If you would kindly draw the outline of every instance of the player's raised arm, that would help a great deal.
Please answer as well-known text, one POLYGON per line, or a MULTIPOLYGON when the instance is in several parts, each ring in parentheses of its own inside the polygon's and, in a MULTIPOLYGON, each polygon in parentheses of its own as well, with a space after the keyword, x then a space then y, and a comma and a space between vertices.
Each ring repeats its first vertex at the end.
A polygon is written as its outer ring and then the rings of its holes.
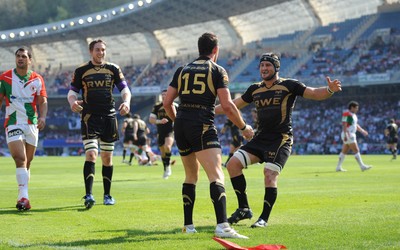
POLYGON ((324 100, 331 97, 333 94, 342 90, 341 86, 341 82, 337 79, 336 79, 332 81, 329 76, 326 77, 327 85, 327 86, 316 88, 311 87, 307 87, 305 91, 304 92, 303 97, 307 99, 318 100, 324 100))

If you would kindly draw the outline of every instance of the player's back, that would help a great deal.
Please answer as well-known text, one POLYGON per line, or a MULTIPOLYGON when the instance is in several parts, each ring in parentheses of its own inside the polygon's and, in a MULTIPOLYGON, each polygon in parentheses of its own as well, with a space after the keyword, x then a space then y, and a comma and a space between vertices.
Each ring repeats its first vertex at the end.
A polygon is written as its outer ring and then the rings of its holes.
POLYGON ((125 136, 128 135, 134 134, 133 133, 134 129, 133 128, 134 119, 130 117, 131 118, 127 118, 123 121, 127 124, 125 130, 125 136))
POLYGON ((208 57, 199 57, 198 59, 184 66, 174 80, 176 81, 179 97, 181 102, 178 109, 177 119, 182 119, 195 120, 210 124, 214 122, 215 107, 215 103, 217 95, 217 89, 219 88, 226 87, 228 77, 225 70, 220 66, 211 61, 208 57))
POLYGON ((143 120, 139 119, 134 119, 134 120, 137 124, 138 125, 137 134, 138 138, 140 136, 145 136, 146 134, 147 126, 146 124, 143 120))

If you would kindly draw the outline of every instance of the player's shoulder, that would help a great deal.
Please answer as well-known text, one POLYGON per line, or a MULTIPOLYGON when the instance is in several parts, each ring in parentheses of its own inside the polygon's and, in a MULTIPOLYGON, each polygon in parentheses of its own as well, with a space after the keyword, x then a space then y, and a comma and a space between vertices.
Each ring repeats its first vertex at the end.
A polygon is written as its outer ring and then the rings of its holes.
POLYGON ((306 85, 303 83, 299 80, 294 78, 290 78, 280 77, 278 80, 280 84, 295 84, 306 85))
POLYGON ((105 63, 106 67, 112 67, 110 68, 120 69, 120 66, 115 63, 109 62, 107 62, 105 63))
POLYGON ((279 78, 283 81, 294 82, 298 83, 296 82, 300 82, 301 81, 295 78, 281 77, 279 78))
POLYGON ((134 120, 132 119, 134 118, 128 117, 124 119, 124 122, 131 122, 134 120))
POLYGON ((35 71, 31 71, 31 78, 35 78, 39 77, 42 78, 42 77, 39 73, 35 71))
POLYGON ((79 64, 75 71, 77 71, 77 72, 86 70, 91 67, 90 62, 83 62, 85 63, 81 63, 80 66, 79 64))
POLYGON ((224 67, 217 63, 211 60, 210 59, 211 65, 212 65, 219 69, 220 70, 226 71, 226 69, 224 67))
POLYGON ((14 69, 10 69, 5 71, 0 75, 7 75, 12 74, 12 73, 14 69))
POLYGON ((2 79, 7 76, 10 77, 12 74, 13 69, 8 69, 10 70, 7 70, 4 72, 0 74, 0 76, 2 79))
POLYGON ((186 65, 181 65, 176 69, 175 73, 179 73, 189 64, 184 64, 186 65))
POLYGON ((351 116, 352 114, 350 111, 346 110, 344 111, 343 111, 342 115, 345 116, 351 116))
POLYGON ((249 89, 255 89, 260 88, 264 86, 264 82, 262 81, 258 81, 260 82, 254 82, 251 84, 250 85, 248 88, 249 89))

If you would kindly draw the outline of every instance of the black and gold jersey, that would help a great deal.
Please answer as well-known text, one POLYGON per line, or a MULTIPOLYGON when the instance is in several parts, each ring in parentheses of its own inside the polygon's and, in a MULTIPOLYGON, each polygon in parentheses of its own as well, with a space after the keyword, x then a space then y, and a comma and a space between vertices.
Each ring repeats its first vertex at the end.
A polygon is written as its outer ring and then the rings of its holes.
POLYGON ((133 119, 137 124, 138 128, 136 133, 137 137, 146 136, 147 132, 147 124, 141 119, 133 119))
POLYGON ((274 83, 272 87, 267 88, 263 82, 252 84, 241 97, 245 102, 249 103, 254 102, 257 111, 258 123, 258 133, 284 133, 292 135, 292 111, 294 107, 297 96, 302 96, 306 88, 305 84, 293 79, 288 79, 280 78, 274 83))
MULTIPOLYGON (((157 129, 160 133, 161 131, 167 133, 172 132, 173 128, 173 123, 172 121, 167 114, 163 106, 163 103, 161 102, 157 103, 153 106, 151 113, 152 114, 156 116, 156 119, 161 120, 164 118, 168 119, 168 122, 164 124, 157 124, 157 129)), ((176 110, 178 109, 178 104, 174 102, 173 105, 174 105, 176 110)))
POLYGON ((205 56, 201 56, 194 61, 184 66, 177 69, 170 85, 178 90, 180 102, 176 118, 201 122, 205 124, 214 124, 215 107, 215 103, 217 95, 217 90, 220 88, 227 88, 229 82, 228 75, 224 68, 215 63, 205 56))
POLYGON ((78 93, 82 90, 83 109, 84 107, 83 113, 90 114, 95 114, 107 116, 115 115, 116 112, 115 107, 115 101, 113 97, 113 93, 114 87, 118 87, 119 91, 126 87, 126 84, 124 76, 119 66, 115 64, 107 62, 100 66, 95 65, 90 61, 82 65, 75 70, 70 89, 78 93))
POLYGON ((388 137, 394 139, 394 138, 398 138, 398 127, 396 123, 392 123, 388 124, 388 125, 386 129, 388 130, 388 137))
POLYGON ((125 131, 124 132, 124 136, 129 136, 133 135, 133 131, 134 131, 133 127, 134 119, 130 117, 124 119, 124 123, 126 123, 125 131))

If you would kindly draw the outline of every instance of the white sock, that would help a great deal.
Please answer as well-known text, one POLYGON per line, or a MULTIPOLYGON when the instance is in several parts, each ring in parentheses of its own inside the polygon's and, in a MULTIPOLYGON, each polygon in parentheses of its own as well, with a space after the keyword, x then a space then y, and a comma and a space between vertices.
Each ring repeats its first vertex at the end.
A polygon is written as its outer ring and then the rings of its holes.
POLYGON ((354 155, 356 160, 358 163, 360 167, 361 168, 364 164, 361 158, 361 156, 359 152, 354 155))
POLYGON ((223 223, 221 223, 217 224, 217 227, 219 227, 223 229, 226 228, 230 227, 229 223, 225 222, 223 223))
POLYGON ((16 168, 16 177, 18 185, 18 200, 21 200, 19 199, 24 198, 29 199, 28 195, 28 191, 29 173, 26 167, 19 167, 21 168, 16 168))
POLYGON ((145 151, 142 151, 141 158, 143 160, 147 160, 147 156, 145 151))
POLYGON ((342 168, 342 164, 344 160, 346 155, 341 152, 339 155, 339 160, 337 165, 337 169, 341 169, 342 168))

